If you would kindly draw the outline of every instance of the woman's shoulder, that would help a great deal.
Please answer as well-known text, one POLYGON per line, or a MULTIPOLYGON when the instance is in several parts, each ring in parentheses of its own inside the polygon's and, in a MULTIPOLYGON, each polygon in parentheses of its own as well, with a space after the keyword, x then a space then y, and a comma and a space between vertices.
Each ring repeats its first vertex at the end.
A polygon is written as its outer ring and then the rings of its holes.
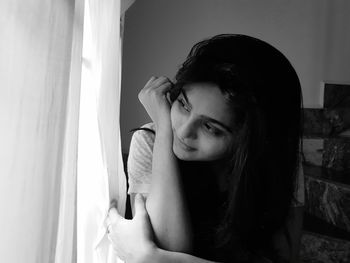
POLYGON ((128 157, 127 164, 128 179, 129 183, 129 188, 128 193, 147 193, 149 188, 152 169, 152 160, 154 140, 155 135, 151 132, 154 128, 154 123, 148 123, 138 128, 133 130, 134 132, 131 140, 128 157))
POLYGON ((144 142, 147 142, 147 144, 153 144, 155 136, 155 128, 154 123, 150 122, 152 123, 147 123, 138 128, 132 130, 133 132, 131 145, 132 144, 136 142, 139 143, 144 144, 144 142))
POLYGON ((155 131, 155 124, 152 122, 148 122, 150 123, 147 123, 141 126, 141 128, 145 128, 150 129, 154 131, 155 131))
POLYGON ((136 129, 131 130, 134 132, 130 143, 129 155, 134 156, 132 155, 137 154, 139 153, 145 155, 147 152, 147 155, 151 155, 153 151, 154 139, 155 139, 154 124, 152 123, 147 123, 136 129))

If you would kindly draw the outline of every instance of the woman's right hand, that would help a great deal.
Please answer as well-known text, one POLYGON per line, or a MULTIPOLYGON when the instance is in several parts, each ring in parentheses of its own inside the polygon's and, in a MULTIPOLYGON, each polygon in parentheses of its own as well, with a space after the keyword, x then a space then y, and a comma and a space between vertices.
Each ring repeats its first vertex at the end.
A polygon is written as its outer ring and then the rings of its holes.
POLYGON ((155 125, 157 131, 163 128, 171 128, 170 111, 171 106, 167 98, 168 93, 174 84, 166 77, 162 76, 160 77, 156 77, 152 76, 146 84, 143 89, 139 92, 138 97, 141 103, 144 107, 150 117, 155 125))

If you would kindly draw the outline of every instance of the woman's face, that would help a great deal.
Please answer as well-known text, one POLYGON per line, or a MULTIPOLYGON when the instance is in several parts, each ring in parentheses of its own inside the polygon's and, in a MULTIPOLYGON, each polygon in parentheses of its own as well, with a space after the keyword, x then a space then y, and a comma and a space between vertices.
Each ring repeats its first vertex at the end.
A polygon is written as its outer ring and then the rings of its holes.
POLYGON ((171 112, 171 118, 173 133, 173 151, 178 158, 182 160, 193 161, 212 161, 221 159, 228 153, 234 140, 233 128, 234 126, 234 120, 231 107, 227 103, 227 101, 217 86, 210 83, 192 83, 184 86, 178 97, 172 105, 171 112))

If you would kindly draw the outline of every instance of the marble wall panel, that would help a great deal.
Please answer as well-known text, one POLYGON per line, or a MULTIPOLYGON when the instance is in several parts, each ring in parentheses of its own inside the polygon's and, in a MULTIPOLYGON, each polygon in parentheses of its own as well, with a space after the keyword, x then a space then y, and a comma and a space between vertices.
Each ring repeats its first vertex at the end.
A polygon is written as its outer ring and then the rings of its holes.
POLYGON ((334 136, 339 134, 344 135, 350 135, 350 85, 326 84, 324 92, 324 115, 327 121, 331 126, 331 130, 330 135, 334 136))
POLYGON ((306 175, 305 178, 305 208, 307 212, 332 224, 350 233, 350 186, 327 181, 323 179, 311 177, 306 175))
POLYGON ((310 165, 306 163, 303 163, 303 170, 305 175, 311 176, 313 177, 327 179, 327 180, 342 184, 350 185, 350 172, 347 170, 343 171, 339 171, 332 169, 328 169, 324 167, 320 166, 310 165))
POLYGON ((325 113, 323 109, 319 109, 305 108, 303 112, 304 114, 304 132, 303 130, 304 137, 313 138, 322 137, 320 138, 327 136, 331 131, 331 127, 325 116, 325 113))
POLYGON ((349 241, 332 238, 327 236, 319 235, 312 233, 308 232, 304 232, 302 237, 300 255, 300 261, 304 263, 350 263, 350 243, 349 241))
POLYGON ((350 108, 350 85, 336 84, 325 84, 324 93, 324 108, 335 108, 337 107, 350 108))
POLYGON ((321 166, 322 166, 323 159, 323 155, 324 139, 320 139, 304 138, 303 141, 303 162, 310 165, 321 166))
POLYGON ((326 168, 329 168, 338 171, 350 171, 350 138, 344 138, 346 137, 342 138, 328 138, 324 140, 324 146, 322 166, 326 168))
POLYGON ((303 225, 303 231, 311 232, 316 233, 320 235, 324 235, 335 238, 340 239, 346 240, 350 242, 350 232, 348 232, 343 229, 339 228, 334 225, 323 220, 306 212, 305 214, 304 212, 303 225))
POLYGON ((333 136, 342 135, 350 131, 350 108, 335 108, 333 109, 325 109, 324 112, 325 121, 326 125, 330 126, 329 136, 333 136))

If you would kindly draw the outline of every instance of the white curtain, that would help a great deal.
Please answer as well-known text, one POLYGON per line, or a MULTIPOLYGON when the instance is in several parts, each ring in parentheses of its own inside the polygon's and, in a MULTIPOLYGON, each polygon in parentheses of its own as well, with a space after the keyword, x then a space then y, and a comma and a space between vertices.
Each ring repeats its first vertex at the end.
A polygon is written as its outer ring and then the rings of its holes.
POLYGON ((78 250, 78 263, 114 263, 118 261, 105 234, 106 230, 102 225, 112 199, 117 200, 119 214, 123 215, 125 211, 126 197, 126 181, 122 159, 119 119, 120 107, 121 59, 122 42, 123 14, 133 1, 129 0, 87 0, 85 11, 84 34, 82 85, 80 111, 78 163, 77 236, 78 250))
POLYGON ((0 262, 31 263, 64 262, 74 262, 75 241, 74 237, 76 173, 75 174, 77 128, 81 64, 83 12, 83 0, 67 1, 43 0, 0 0, 0 150, 0 262))
POLYGON ((78 166, 78 219, 77 223, 78 247, 78 262, 84 263, 107 262, 109 257, 110 262, 116 261, 108 246, 108 239, 104 244, 98 248, 103 250, 103 260, 99 256, 97 246, 104 233, 103 223, 111 199, 118 199, 118 209, 121 214, 125 213, 126 191, 126 183, 121 154, 119 120, 120 90, 121 39, 120 24, 121 4, 119 0, 88 0, 86 4, 84 30, 84 36, 82 84, 80 114, 80 120, 78 166))
POLYGON ((97 262, 93 245, 97 236, 97 231, 111 198, 117 198, 119 211, 123 214, 125 207, 125 180, 121 158, 119 125, 120 77, 120 0, 90 1, 94 9, 91 12, 91 49, 82 69, 83 24, 84 20, 84 0, 0 0, 0 212, 0 262, 12 263, 83 262, 97 262))

